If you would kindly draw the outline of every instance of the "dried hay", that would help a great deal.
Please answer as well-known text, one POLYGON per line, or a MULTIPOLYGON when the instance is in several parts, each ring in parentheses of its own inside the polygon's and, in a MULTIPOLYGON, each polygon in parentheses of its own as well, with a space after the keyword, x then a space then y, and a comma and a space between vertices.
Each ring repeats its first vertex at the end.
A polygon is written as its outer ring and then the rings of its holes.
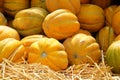
POLYGON ((9 60, 5 59, 3 59, 3 61, 0 65, 0 73, 1 71, 0 76, 0 80, 119 80, 120 78, 119 76, 114 74, 111 72, 111 68, 104 63, 104 60, 99 64, 94 63, 93 67, 88 64, 75 65, 71 66, 65 70, 56 72, 56 71, 51 70, 50 68, 44 65, 40 64, 35 64, 37 63, 31 64, 26 64, 28 63, 21 64, 17 64, 13 63, 9 60))

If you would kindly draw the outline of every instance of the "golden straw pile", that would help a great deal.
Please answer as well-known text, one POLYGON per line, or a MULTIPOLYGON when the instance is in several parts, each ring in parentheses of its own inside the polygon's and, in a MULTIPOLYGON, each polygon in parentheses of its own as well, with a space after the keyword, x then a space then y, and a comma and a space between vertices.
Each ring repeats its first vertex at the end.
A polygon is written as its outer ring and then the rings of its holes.
POLYGON ((99 65, 95 63, 93 64, 95 65, 91 66, 88 64, 75 65, 71 66, 65 70, 57 72, 52 70, 48 67, 44 65, 40 64, 35 64, 37 63, 31 64, 26 63, 22 64, 19 64, 13 63, 9 60, 5 59, 3 59, 3 61, 0 65, 0 80, 119 80, 120 78, 117 74, 113 74, 111 71, 111 68, 105 64, 104 60, 102 60, 102 61, 99 65))

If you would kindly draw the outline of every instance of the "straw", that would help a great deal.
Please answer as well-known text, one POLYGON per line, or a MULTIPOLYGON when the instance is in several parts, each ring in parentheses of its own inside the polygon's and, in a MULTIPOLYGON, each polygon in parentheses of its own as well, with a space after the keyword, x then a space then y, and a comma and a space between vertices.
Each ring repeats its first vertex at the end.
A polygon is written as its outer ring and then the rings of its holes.
MULTIPOLYGON (((93 63, 92 67, 90 64, 82 64, 69 66, 67 69, 59 71, 55 71, 51 69, 47 66, 43 65, 39 63, 28 64, 27 62, 21 63, 14 63, 7 59, 3 59, 3 61, 4 62, 0 63, 0 80, 118 80, 120 79, 119 74, 113 74, 111 71, 111 67, 105 64, 104 60, 104 56, 102 53, 102 59, 100 63, 99 64, 94 62, 93 60, 94 65, 93 63)), ((89 56, 88 58, 90 58, 89 56)), ((92 60, 91 58, 90 60, 92 60)))

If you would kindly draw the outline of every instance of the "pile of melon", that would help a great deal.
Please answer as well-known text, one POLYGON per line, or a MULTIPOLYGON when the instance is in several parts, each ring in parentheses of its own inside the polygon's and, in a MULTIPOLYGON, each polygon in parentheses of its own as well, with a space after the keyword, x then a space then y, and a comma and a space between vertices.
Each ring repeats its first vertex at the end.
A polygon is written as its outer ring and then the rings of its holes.
POLYGON ((115 4, 114 3, 113 5, 111 0, 0 0, 0 62, 2 63, 3 59, 5 58, 15 63, 24 63, 25 60, 28 64, 35 63, 40 63, 49 67, 53 70, 58 71, 66 69, 70 66, 72 65, 76 65, 88 63, 92 65, 95 63, 100 64, 101 60, 103 54, 105 59, 106 64, 112 67, 112 71, 116 73, 120 73, 120 18, 120 9, 119 5, 115 4))

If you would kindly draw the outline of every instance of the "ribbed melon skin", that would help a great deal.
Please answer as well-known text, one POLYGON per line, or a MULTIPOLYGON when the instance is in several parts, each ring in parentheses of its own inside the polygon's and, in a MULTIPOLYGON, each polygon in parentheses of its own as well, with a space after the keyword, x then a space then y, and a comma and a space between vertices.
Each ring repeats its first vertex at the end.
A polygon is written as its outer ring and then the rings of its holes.
POLYGON ((116 73, 120 73, 120 41, 116 41, 112 43, 109 47, 106 53, 106 58, 105 56, 106 62, 107 64, 112 67, 112 71, 116 73))

